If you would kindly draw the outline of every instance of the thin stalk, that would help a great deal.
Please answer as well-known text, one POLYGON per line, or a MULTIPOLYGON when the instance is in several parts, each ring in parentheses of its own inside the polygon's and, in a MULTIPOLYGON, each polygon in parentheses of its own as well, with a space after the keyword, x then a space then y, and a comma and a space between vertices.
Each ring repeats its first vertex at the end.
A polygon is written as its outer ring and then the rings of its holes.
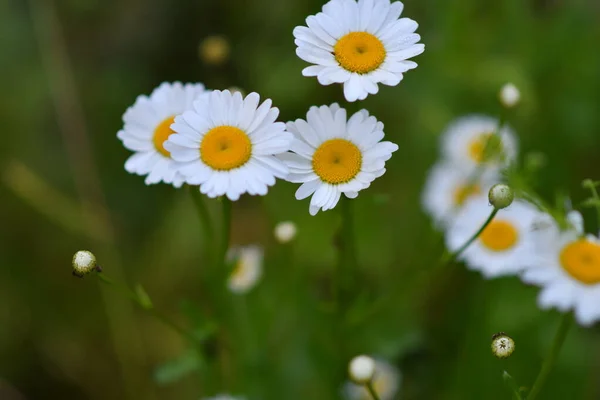
POLYGON ((554 364, 572 323, 572 315, 569 313, 565 313, 562 318, 548 355, 544 361, 538 375, 530 392, 526 399, 529 400, 533 400, 537 397, 545 383, 554 364))
POLYGON ((372 380, 368 382, 367 382, 365 386, 370 394, 373 400, 380 400, 380 398, 375 390, 373 385, 373 381, 372 380))
POLYGON ((147 303, 141 300, 139 296, 133 291, 127 287, 117 284, 103 273, 101 271, 95 275, 104 283, 111 286, 119 291, 135 303, 154 317, 159 320, 165 325, 195 346, 199 346, 200 344, 195 336, 191 333, 180 327, 166 316, 147 303))
POLYGON ((199 191, 197 186, 189 186, 189 190, 197 212, 199 217, 203 236, 203 240, 205 244, 205 250, 208 256, 208 258, 212 263, 212 250, 213 246, 207 245, 213 236, 213 227, 209 212, 202 195, 199 191))
POLYGON ((459 248, 453 252, 442 258, 442 263, 444 264, 449 263, 453 261, 459 257, 481 234, 490 223, 498 212, 500 210, 495 207, 487 219, 477 232, 470 238, 459 248))
POLYGON ((352 279, 357 267, 356 249, 354 235, 354 218, 351 205, 351 200, 347 199, 341 199, 340 203, 342 220, 340 232, 341 241, 338 262, 334 277, 336 310, 341 313, 345 313, 344 297, 351 285, 352 279))
POLYGON ((226 197, 222 197, 222 224, 220 248, 219 257, 217 264, 223 271, 220 271, 220 274, 224 274, 229 271, 224 271, 226 265, 226 257, 229 247, 231 228, 231 216, 232 202, 226 197))

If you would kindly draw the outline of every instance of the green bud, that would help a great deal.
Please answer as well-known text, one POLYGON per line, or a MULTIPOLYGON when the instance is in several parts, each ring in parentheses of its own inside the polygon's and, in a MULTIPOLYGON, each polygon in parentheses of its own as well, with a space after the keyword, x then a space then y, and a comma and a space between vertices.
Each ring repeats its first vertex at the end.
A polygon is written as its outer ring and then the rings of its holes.
POLYGON ((490 204, 497 209, 503 209, 511 205, 514 199, 514 192, 508 185, 504 184, 495 184, 490 190, 488 196, 490 204))

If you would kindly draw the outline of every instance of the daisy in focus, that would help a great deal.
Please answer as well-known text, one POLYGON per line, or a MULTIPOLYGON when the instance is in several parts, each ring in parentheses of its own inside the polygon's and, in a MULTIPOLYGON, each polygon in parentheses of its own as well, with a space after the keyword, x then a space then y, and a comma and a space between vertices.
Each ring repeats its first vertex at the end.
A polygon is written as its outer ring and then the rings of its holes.
POLYGON ((285 178, 288 170, 284 163, 274 156, 289 150, 293 135, 285 131, 285 123, 275 122, 279 114, 279 110, 273 107, 270 98, 259 105, 260 96, 256 93, 251 93, 244 98, 239 92, 233 93, 226 91, 213 91, 194 102, 192 108, 176 118, 172 128, 175 132, 164 145, 165 149, 170 152, 173 159, 180 163, 179 170, 189 184, 200 186, 200 191, 210 197, 226 196, 233 201, 238 200, 241 194, 264 195, 275 182, 275 178, 285 178))
MULTIPOLYGON (((524 201, 516 200, 508 208, 500 210, 495 217, 472 244, 461 254, 460 259, 466 262, 471 269, 479 271, 487 278, 492 278, 505 275, 517 274, 528 264, 535 255, 535 242, 532 237, 532 232, 540 214, 536 207, 524 201)), ((468 201, 460 211, 448 229, 446 236, 447 247, 451 251, 455 251, 459 248, 481 228, 492 211, 487 196, 479 196, 468 201)))
MULTIPOLYGON (((381 400, 390 400, 394 398, 399 391, 402 377, 397 368, 383 360, 375 359, 375 370, 372 382, 373 387, 381 400)), ((351 382, 347 382, 344 386, 343 390, 346 398, 350 400, 371 400, 372 398, 365 386, 351 382)))
POLYGON ((291 152, 282 154, 278 157, 289 167, 290 173, 286 179, 291 182, 302 183, 295 195, 298 200, 304 199, 312 195, 309 208, 310 215, 316 215, 319 210, 326 211, 335 207, 343 194, 349 198, 357 197, 359 191, 370 186, 371 182, 385 173, 385 163, 398 148, 396 144, 386 141, 380 141, 384 138, 383 123, 379 122, 365 110, 359 111, 347 119, 346 110, 341 108, 336 103, 329 106, 311 107, 307 114, 306 120, 300 119, 287 123, 287 130, 296 136, 291 145, 291 152))
POLYGON ((442 140, 443 154, 444 158, 453 163, 464 168, 474 168, 483 163, 488 167, 499 168, 506 166, 517 156, 517 139, 513 131, 505 125, 497 134, 499 121, 495 118, 479 115, 470 115, 458 119, 450 124, 443 136, 442 140))
POLYGON ((124 127, 117 135, 127 149, 136 152, 125 162, 125 168, 128 172, 140 175, 146 175, 145 184, 152 184, 163 182, 171 184, 176 187, 180 187, 184 181, 184 177, 177 172, 177 164, 172 158, 170 153, 164 146, 166 140, 173 132, 171 127, 176 116, 191 108, 193 101, 207 92, 203 84, 183 84, 179 82, 169 83, 165 82, 155 89, 150 96, 139 96, 133 106, 129 107, 123 116, 124 127))
POLYGON ((442 161, 434 165, 430 171, 423 191, 422 200, 423 207, 426 211, 433 219, 437 227, 445 228, 450 224, 466 201, 474 197, 487 193, 494 183, 498 181, 499 177, 497 171, 493 170, 488 170, 481 174, 476 174, 475 169, 458 168, 450 162, 442 161))
POLYGON ((378 83, 395 87, 403 78, 403 74, 409 70, 417 67, 417 63, 407 60, 424 52, 424 45, 419 43, 421 36, 415 33, 418 24, 409 18, 400 18, 404 5, 399 1, 391 3, 386 0, 331 0, 323 6, 322 11, 306 19, 307 26, 296 27, 293 32, 297 48, 296 53, 302 59, 314 65, 305 68, 302 72, 304 76, 315 76, 322 85, 343 83, 345 100, 352 102, 365 99, 368 95, 378 93, 378 83))
POLYGON ((263 249, 258 246, 248 246, 244 247, 231 248, 227 257, 230 262, 235 262, 234 267, 229 277, 227 284, 230 291, 237 294, 242 294, 246 293, 256 285, 262 276, 263 264, 263 249))
POLYGON ((529 264, 522 274, 523 282, 534 284, 542 288, 538 298, 538 304, 543 309, 556 308, 562 312, 573 311, 579 324, 589 326, 600 319, 600 240, 592 235, 583 235, 583 221, 580 214, 572 211, 568 216, 569 226, 566 230, 561 230, 556 222, 540 231, 536 241, 537 255, 529 264))

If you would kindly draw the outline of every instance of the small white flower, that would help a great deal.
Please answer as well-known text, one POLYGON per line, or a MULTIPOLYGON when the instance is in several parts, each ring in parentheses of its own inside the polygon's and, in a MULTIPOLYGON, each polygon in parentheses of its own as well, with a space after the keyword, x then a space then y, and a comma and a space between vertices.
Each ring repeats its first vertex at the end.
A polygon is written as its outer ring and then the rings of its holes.
POLYGON ((74 275, 82 276, 91 272, 96 268, 96 258, 94 254, 89 251, 85 250, 80 250, 75 253, 73 257, 72 264, 74 275))
POLYGON ((554 307, 563 312, 574 311, 577 320, 581 325, 588 326, 600 319, 600 240, 593 235, 583 236, 583 227, 581 215, 575 211, 567 215, 571 226, 562 232, 555 222, 548 226, 549 217, 545 222, 545 229, 540 230, 539 235, 536 239, 536 257, 532 259, 522 275, 523 282, 539 285, 542 289, 538 298, 538 303, 541 308, 546 309, 554 307))
MULTIPOLYGON (((535 242, 531 236, 534 224, 540 214, 536 207, 524 201, 515 200, 509 208, 500 210, 486 228, 470 246, 461 254, 460 258, 465 261, 471 269, 478 270, 487 278, 515 274, 521 271, 535 254, 535 242)), ((469 200, 461 210, 447 231, 446 240, 449 250, 455 251, 474 235, 483 225, 491 213, 493 209, 488 202, 487 196, 483 195, 469 200)))
POLYGON ((444 158, 458 166, 473 168, 484 162, 489 167, 504 167, 515 158, 517 151, 517 140, 512 130, 505 125, 497 134, 499 121, 494 118, 478 115, 469 115, 458 119, 449 125, 442 138, 443 154, 444 158))
POLYGON ((263 266, 263 249, 258 246, 248 246, 233 248, 228 252, 228 260, 235 260, 235 264, 233 270, 230 275, 227 283, 228 287, 233 293, 240 294, 246 293, 256 285, 262 276, 263 266))
POLYGON ((346 110, 341 108, 335 103, 330 106, 311 107, 307 114, 307 120, 298 119, 294 122, 288 122, 287 129, 295 135, 291 148, 292 153, 286 153, 279 156, 289 167, 290 173, 286 180, 296 183, 302 183, 295 195, 299 201, 312 195, 309 209, 310 215, 315 215, 321 209, 325 211, 333 208, 337 205, 342 193, 349 198, 357 197, 359 191, 370 186, 371 182, 385 173, 385 162, 391 158, 392 153, 398 149, 397 145, 387 141, 382 142, 384 135, 382 123, 378 121, 365 110, 358 111, 347 121, 346 110))
POLYGON ((423 191, 422 202, 424 208, 431 216, 438 227, 442 228, 447 227, 467 200, 475 196, 487 193, 492 186, 499 178, 497 171, 493 169, 487 169, 481 174, 476 173, 475 169, 464 168, 460 168, 453 164, 445 161, 441 161, 434 165, 430 171, 423 191))
POLYGON ((277 241, 282 244, 287 243, 293 240, 297 233, 297 229, 296 224, 290 221, 285 221, 277 224, 274 231, 274 235, 277 241))
POLYGON ((350 377, 355 383, 360 384, 364 384, 368 382, 373 378, 375 371, 375 361, 371 357, 364 355, 360 355, 352 359, 349 364, 349 373, 350 377))
MULTIPOLYGON (((379 396, 380 400, 392 400, 396 395, 400 388, 401 380, 402 377, 399 371, 392 365, 380 359, 375 359, 375 370, 372 381, 372 384, 375 391, 379 396)), ((346 398, 350 400, 372 400, 371 396, 364 385, 353 383, 355 382, 347 382, 344 386, 343 390, 346 398)))
POLYGON ((275 122, 279 114, 279 110, 273 107, 270 99, 265 100, 259 107, 259 94, 251 93, 244 98, 239 92, 233 93, 226 91, 213 91, 207 96, 203 96, 193 103, 193 109, 187 111, 176 118, 172 128, 176 133, 170 136, 164 146, 170 152, 173 159, 181 163, 179 170, 186 178, 186 182, 193 185, 200 185, 200 191, 210 197, 225 196, 234 201, 244 193, 255 195, 266 195, 269 186, 275 185, 275 178, 284 178, 288 172, 286 165, 274 156, 289 150, 293 135, 285 131, 285 123, 275 122))
POLYGON ((320 84, 325 85, 343 82, 345 99, 351 102, 365 99, 368 95, 378 93, 378 83, 391 86, 397 85, 403 78, 403 73, 417 67, 417 63, 406 60, 422 53, 425 45, 419 44, 420 36, 414 33, 418 26, 416 22, 407 18, 399 18, 404 6, 400 1, 391 3, 387 0, 331 0, 323 6, 322 11, 305 19, 308 27, 302 26, 296 27, 293 32, 297 48, 296 53, 302 59, 314 65, 305 68, 302 72, 304 76, 316 76, 320 84))
POLYGON ((176 117, 191 107, 194 100, 207 92, 203 84, 181 84, 180 82, 170 83, 165 82, 155 89, 150 96, 141 95, 136 100, 133 106, 129 107, 123 116, 124 127, 117 135, 127 149, 136 152, 125 162, 125 168, 128 172, 146 176, 145 184, 153 184, 161 182, 169 183, 176 187, 180 187, 184 181, 184 177, 177 172, 177 164, 172 158, 169 152, 164 146, 166 140, 173 132, 171 125, 176 117))
POLYGON ((495 334, 492 338, 492 342, 491 346, 492 352, 497 358, 503 359, 508 357, 514 352, 515 348, 515 343, 513 339, 501 331, 500 333, 495 334))
POLYGON ((501 103, 506 107, 509 108, 513 107, 519 103, 520 97, 520 92, 515 85, 511 83, 506 83, 502 88, 499 95, 501 103))

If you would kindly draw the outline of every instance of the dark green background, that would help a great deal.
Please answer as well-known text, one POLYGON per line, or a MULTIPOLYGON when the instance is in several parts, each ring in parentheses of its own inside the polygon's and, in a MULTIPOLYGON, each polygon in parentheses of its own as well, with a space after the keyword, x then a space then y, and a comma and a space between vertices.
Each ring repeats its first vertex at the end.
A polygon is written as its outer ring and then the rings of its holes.
MULTIPOLYGON (((579 186, 583 178, 600 178, 600 4, 596 0, 406 1, 404 15, 416 20, 426 51, 415 59, 419 64, 396 88, 385 87, 362 103, 345 104, 339 85, 324 87, 300 74, 306 64, 295 56, 292 29, 320 9, 322 2, 313 0, 185 0, 10 0, 0 2, 0 118, 2 128, 0 202, 0 399, 193 399, 225 390, 259 399, 331 399, 338 393, 347 360, 356 353, 381 355, 403 370, 402 399, 511 399, 500 377, 505 368, 524 386, 533 383, 560 316, 536 309, 537 289, 524 286, 516 277, 488 281, 458 265, 431 272, 443 249, 441 239, 421 210, 420 195, 429 168, 438 156, 438 139, 447 122, 468 112, 498 114, 497 91, 508 80, 521 88, 523 103, 509 117, 519 135, 523 155, 538 150, 548 159, 536 187, 550 199, 556 191, 565 191, 577 202, 587 195, 579 186), (333 240, 339 223, 339 209, 309 217, 307 201, 295 201, 295 185, 280 181, 265 198, 244 197, 234 205, 233 244, 260 243, 268 248, 264 280, 244 299, 236 297, 220 301, 225 327, 220 340, 207 339, 205 350, 209 359, 221 349, 227 356, 224 378, 216 376, 212 362, 170 384, 154 382, 156 367, 185 354, 188 344, 110 288, 101 287, 92 276, 79 280, 70 275, 71 254, 82 247, 94 251, 105 271, 117 281, 143 284, 156 306, 184 326, 203 326, 211 309, 207 286, 221 288, 222 283, 206 281, 201 232, 188 192, 161 185, 146 187, 142 178, 127 174, 122 167, 129 153, 116 138, 123 112, 139 94, 148 94, 160 81, 201 81, 211 88, 239 87, 272 98, 284 121, 304 116, 309 106, 339 101, 352 112, 364 107, 385 123, 387 138, 400 146, 388 164, 388 172, 355 200, 360 271, 351 297, 357 317, 342 331, 325 307, 336 256, 333 240), (210 34, 224 34, 231 42, 231 59, 221 66, 204 65, 198 56, 198 43, 210 34), (297 222, 300 231, 292 250, 276 245, 271 237, 272 224, 283 219, 297 222), (516 341, 516 353, 503 363, 491 356, 490 337, 497 331, 507 331, 516 341), (183 299, 198 305, 197 313, 183 305, 183 299)), ((600 345, 598 328, 575 328, 569 336, 541 399, 600 399, 600 345)), ((218 215, 218 201, 208 205, 218 215)))

